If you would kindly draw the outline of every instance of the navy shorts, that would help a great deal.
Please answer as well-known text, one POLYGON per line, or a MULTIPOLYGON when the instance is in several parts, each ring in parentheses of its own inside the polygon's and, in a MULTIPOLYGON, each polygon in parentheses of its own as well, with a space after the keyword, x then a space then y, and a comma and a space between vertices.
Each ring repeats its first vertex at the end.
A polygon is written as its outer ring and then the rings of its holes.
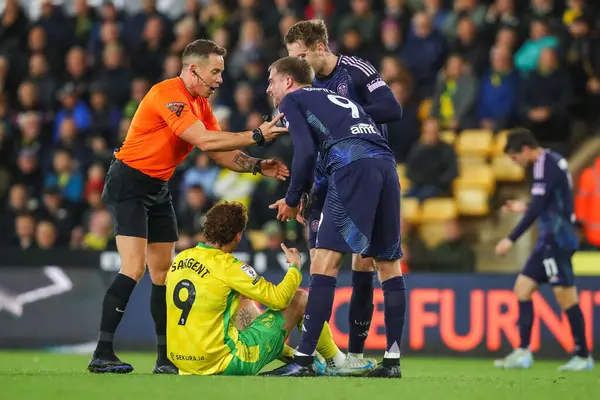
POLYGON ((400 244, 400 186, 395 164, 389 161, 376 159, 363 159, 354 162, 332 173, 329 178, 327 193, 318 227, 315 247, 333 250, 343 253, 353 253, 388 261, 400 259, 402 255, 400 244))
POLYGON ((539 284, 548 283, 553 286, 563 286, 567 287, 574 286, 574 274, 572 264, 572 257, 575 251, 562 249, 556 245, 549 244, 545 244, 535 249, 528 259, 522 271, 522 274, 534 280, 539 284))
POLYGON ((308 221, 307 219, 309 229, 308 230, 308 241, 309 249, 315 248, 318 229, 322 211, 321 209, 311 209, 308 214, 308 221))

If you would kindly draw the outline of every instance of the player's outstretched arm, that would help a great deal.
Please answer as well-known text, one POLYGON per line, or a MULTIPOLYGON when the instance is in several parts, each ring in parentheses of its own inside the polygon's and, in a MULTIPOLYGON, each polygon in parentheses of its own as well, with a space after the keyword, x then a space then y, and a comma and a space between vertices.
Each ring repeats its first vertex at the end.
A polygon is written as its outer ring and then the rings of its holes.
POLYGON ((289 177, 289 169, 280 161, 272 159, 261 159, 252 157, 238 150, 226 152, 220 152, 214 151, 208 152, 209 156, 222 167, 227 168, 233 171, 243 173, 258 173, 284 181, 289 177))
MULTIPOLYGON (((178 136, 187 142, 196 146, 202 150, 215 152, 236 150, 252 146, 256 143, 252 131, 248 131, 237 133, 219 131, 207 130, 204 124, 199 119, 178 136)), ((273 141, 279 134, 287 132, 286 128, 276 126, 270 122, 261 124, 260 129, 265 141, 273 141)))
POLYGON ((301 265, 300 255, 297 249, 288 249, 282 244, 287 258, 291 265, 283 280, 277 285, 267 281, 262 277, 258 276, 254 270, 249 266, 245 264, 241 265, 241 268, 232 267, 232 271, 228 276, 228 284, 235 290, 247 297, 260 303, 273 310, 281 310, 286 308, 294 296, 302 281, 302 275, 300 271, 301 265))

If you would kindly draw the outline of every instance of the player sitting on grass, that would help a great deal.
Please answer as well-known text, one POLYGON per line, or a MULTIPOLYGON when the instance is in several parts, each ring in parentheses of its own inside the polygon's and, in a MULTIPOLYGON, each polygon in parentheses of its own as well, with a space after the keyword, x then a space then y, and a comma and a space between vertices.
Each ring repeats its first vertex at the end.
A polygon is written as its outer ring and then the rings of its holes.
MULTIPOLYGON (((259 276, 251 266, 234 258, 232 253, 239 244, 247 223, 247 210, 240 202, 223 202, 216 205, 207 213, 204 229, 204 243, 179 253, 173 262, 167 276, 167 351, 170 359, 182 375, 255 375, 266 365, 278 358, 290 358, 294 351, 284 344, 290 332, 302 321, 307 301, 307 293, 297 289, 302 281, 300 253, 295 249, 289 249, 282 244, 290 268, 281 282, 276 285, 259 276), (261 315, 252 300, 259 302, 269 308, 261 315)), ((326 324, 319 340, 317 351, 327 360, 343 357, 343 353, 336 346, 326 324)), ((320 362, 320 374, 324 373, 324 364, 320 362)))
POLYGON ((588 351, 585 333, 584 319, 580 308, 571 260, 573 253, 578 247, 578 237, 576 232, 572 180, 566 160, 559 154, 540 147, 532 133, 525 129, 518 129, 509 133, 505 150, 512 160, 524 167, 533 165, 532 202, 528 205, 518 201, 510 201, 503 207, 504 211, 526 212, 520 222, 510 235, 497 244, 496 253, 504 256, 519 238, 537 218, 539 230, 539 238, 532 253, 515 282, 514 291, 519 301, 519 316, 520 346, 503 359, 495 361, 495 366, 502 368, 529 368, 533 363, 533 357, 529 348, 534 316, 532 296, 540 284, 550 283, 559 304, 568 317, 575 344, 574 354, 568 363, 559 368, 564 371, 576 371, 593 369, 593 361, 588 351))

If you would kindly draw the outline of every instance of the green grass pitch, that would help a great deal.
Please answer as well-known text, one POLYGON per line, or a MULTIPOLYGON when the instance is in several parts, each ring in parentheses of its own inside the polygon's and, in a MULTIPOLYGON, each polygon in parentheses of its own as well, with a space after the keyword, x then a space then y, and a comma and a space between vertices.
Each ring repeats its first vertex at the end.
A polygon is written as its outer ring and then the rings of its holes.
POLYGON ((154 359, 152 354, 129 353, 119 354, 123 359, 133 364, 136 370, 128 375, 93 375, 84 370, 90 357, 79 355, 68 355, 39 352, 0 352, 0 398, 10 400, 38 400, 153 399, 176 400, 190 398, 202 400, 239 399, 247 400, 342 399, 421 399, 434 400, 471 399, 500 400, 533 399, 535 395, 544 400, 575 398, 579 400, 600 398, 600 374, 596 371, 573 373, 560 373, 555 370, 559 362, 537 362, 532 369, 523 371, 494 369, 490 360, 443 358, 403 358, 403 380, 391 380, 356 378, 299 378, 157 376, 151 375, 154 359))

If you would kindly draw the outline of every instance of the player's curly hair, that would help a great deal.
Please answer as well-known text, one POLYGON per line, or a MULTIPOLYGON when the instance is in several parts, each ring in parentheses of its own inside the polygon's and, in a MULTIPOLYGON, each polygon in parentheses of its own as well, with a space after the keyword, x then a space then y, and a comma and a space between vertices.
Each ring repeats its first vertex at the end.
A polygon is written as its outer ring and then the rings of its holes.
POLYGON ((327 27, 325 23, 322 19, 315 19, 311 20, 306 20, 298 22, 291 27, 284 37, 284 44, 288 45, 299 41, 303 42, 309 49, 313 49, 320 43, 324 44, 325 48, 329 50, 328 44, 329 40, 327 27))
POLYGON ((248 219, 246 206, 239 202, 235 202, 221 201, 215 205, 207 212, 204 226, 203 235, 205 241, 219 245, 224 245, 233 241, 237 234, 244 231, 246 227, 248 219))

